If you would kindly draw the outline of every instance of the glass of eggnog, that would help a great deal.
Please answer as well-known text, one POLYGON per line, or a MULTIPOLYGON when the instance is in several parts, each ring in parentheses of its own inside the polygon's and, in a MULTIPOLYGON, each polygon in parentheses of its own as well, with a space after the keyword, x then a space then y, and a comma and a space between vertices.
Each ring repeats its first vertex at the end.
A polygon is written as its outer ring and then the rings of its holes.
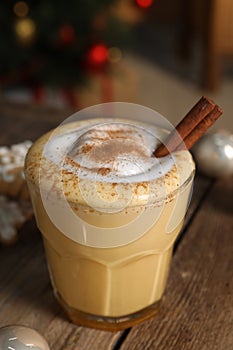
POLYGON ((135 104, 115 102, 90 107, 73 115, 55 129, 50 131, 35 142, 28 152, 25 163, 25 175, 29 188, 37 225, 42 234, 52 286, 55 296, 73 322, 80 325, 113 331, 124 329, 143 321, 156 314, 166 285, 174 244, 183 224, 190 198, 195 168, 191 155, 188 150, 181 150, 160 158, 153 157, 153 152, 174 127, 158 113, 148 108, 135 104))

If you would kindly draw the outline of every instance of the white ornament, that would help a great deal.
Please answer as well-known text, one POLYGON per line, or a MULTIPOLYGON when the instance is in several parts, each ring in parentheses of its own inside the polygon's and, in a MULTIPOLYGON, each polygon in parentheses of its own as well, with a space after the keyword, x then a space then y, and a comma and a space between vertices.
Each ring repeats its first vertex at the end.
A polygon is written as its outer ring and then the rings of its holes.
POLYGON ((49 350, 48 344, 44 338, 35 330, 24 326, 13 325, 11 326, 7 326, 0 329, 0 349, 3 350, 49 350))
POLYGON ((4 181, 9 182, 13 182, 15 179, 18 173, 20 172, 21 176, 23 176, 23 170, 25 157, 27 153, 28 150, 32 144, 32 142, 27 140, 21 143, 14 145, 8 148, 7 146, 0 147, 0 178, 2 177, 4 181))
POLYGON ((25 158, 29 148, 33 143, 30 141, 24 141, 24 142, 12 145, 10 147, 4 146, 0 146, 0 243, 7 244, 11 244, 15 242, 17 238, 17 232, 19 228, 21 228, 24 223, 32 217, 32 209, 27 185, 25 180, 23 171, 25 158))
POLYGON ((0 243, 9 245, 14 243, 17 239, 17 232, 20 227, 28 220, 32 217, 33 213, 31 205, 29 201, 20 200, 19 202, 13 201, 14 200, 9 200, 6 196, 0 195, 0 243))
POLYGON ((193 148, 193 154, 196 161, 197 165, 201 172, 209 176, 214 177, 223 177, 233 175, 233 135, 226 132, 219 132, 214 134, 208 134, 202 137, 196 144, 193 148))

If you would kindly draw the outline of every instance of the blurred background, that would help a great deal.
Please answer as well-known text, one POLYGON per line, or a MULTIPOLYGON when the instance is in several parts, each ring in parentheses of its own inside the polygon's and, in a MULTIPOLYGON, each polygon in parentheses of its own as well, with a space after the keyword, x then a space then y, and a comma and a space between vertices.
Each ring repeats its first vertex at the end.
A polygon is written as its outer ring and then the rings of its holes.
POLYGON ((11 101, 27 102, 77 110, 98 103, 113 101, 124 101, 138 103, 157 110, 175 124, 203 94, 211 97, 224 109, 224 115, 212 128, 233 131, 232 111, 233 105, 233 2, 229 0, 114 0, 29 0, 23 1, 1 0, 0 5, 0 96, 11 101))

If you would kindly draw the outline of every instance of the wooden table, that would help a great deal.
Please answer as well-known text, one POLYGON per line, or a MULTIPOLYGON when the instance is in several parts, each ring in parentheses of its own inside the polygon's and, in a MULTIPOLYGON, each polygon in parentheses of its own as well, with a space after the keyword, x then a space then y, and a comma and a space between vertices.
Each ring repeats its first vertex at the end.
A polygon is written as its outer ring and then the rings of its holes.
MULTIPOLYGON (((52 350, 154 350, 210 350, 233 350, 233 218, 232 214, 233 206, 233 196, 232 179, 215 181, 198 175, 195 182, 193 197, 187 216, 184 228, 176 245, 167 287, 157 317, 125 331, 114 333, 74 326, 67 320, 53 296, 47 270, 41 238, 33 219, 27 223, 20 232, 20 238, 16 245, 9 247, 0 246, 0 326, 11 324, 23 324, 37 329, 48 341, 52 350)), ((49 108, 41 108, 34 106, 11 104, 0 100, 1 119, 0 144, 10 144, 29 139, 33 140, 69 115, 70 111, 59 111, 49 108)))

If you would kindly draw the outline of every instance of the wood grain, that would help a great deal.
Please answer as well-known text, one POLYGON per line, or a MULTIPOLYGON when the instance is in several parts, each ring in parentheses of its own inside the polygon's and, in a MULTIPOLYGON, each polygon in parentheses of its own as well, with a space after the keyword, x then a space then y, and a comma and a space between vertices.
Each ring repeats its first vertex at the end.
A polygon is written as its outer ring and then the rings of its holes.
POLYGON ((173 261, 169 281, 158 317, 132 329, 122 346, 120 350, 151 350, 155 349, 163 350, 168 349, 191 350, 231 350, 233 342, 233 256, 232 242, 233 222, 233 185, 231 178, 227 183, 225 180, 217 182, 199 210, 192 224, 188 229, 185 237, 179 246, 173 261))
POLYGON ((1 122, 0 135, 0 145, 9 145, 13 143, 17 143, 29 139, 33 141, 47 131, 55 127, 65 119, 73 113, 73 111, 66 109, 59 109, 46 106, 42 106, 34 104, 14 103, 10 103, 3 99, 0 99, 0 118, 1 122))

